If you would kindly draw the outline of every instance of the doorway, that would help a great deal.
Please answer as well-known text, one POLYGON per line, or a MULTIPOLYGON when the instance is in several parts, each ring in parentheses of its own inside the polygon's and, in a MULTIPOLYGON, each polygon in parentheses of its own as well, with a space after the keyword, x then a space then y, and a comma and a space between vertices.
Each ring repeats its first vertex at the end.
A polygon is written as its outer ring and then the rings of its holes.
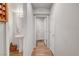
POLYGON ((49 26, 50 28, 49 24, 50 25, 49 21, 48 16, 41 17, 37 16, 35 16, 35 36, 36 42, 39 40, 43 40, 46 46, 49 47, 50 47, 50 32, 49 29, 50 31, 49 26))

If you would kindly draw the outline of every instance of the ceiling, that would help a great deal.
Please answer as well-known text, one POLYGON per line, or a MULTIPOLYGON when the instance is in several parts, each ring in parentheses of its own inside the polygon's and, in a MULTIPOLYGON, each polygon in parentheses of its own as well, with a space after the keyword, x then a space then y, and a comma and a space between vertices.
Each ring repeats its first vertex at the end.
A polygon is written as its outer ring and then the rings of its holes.
MULTIPOLYGON (((34 9, 42 8, 45 9, 50 9, 52 4, 53 3, 32 3, 33 10, 34 9)), ((11 7, 12 5, 12 9, 18 8, 16 7, 23 4, 21 3, 10 3, 11 7)))
POLYGON ((39 14, 41 15, 45 14, 43 15, 49 14, 52 4, 53 3, 32 3, 33 13, 35 15, 39 14))
POLYGON ((33 9, 39 8, 43 8, 50 9, 52 4, 53 3, 32 3, 33 9))
MULTIPOLYGON (((50 12, 50 8, 51 10, 52 3, 30 3, 32 4, 33 12, 34 15, 38 14, 43 15, 49 14, 50 12)), ((12 4, 11 2, 10 6, 11 4, 11 9, 14 10, 16 10, 16 8, 21 6, 22 4, 23 6, 23 3, 14 3, 12 4)), ((26 5, 24 8, 26 9, 26 5)), ((24 4, 24 5, 25 5, 26 4, 24 4)))

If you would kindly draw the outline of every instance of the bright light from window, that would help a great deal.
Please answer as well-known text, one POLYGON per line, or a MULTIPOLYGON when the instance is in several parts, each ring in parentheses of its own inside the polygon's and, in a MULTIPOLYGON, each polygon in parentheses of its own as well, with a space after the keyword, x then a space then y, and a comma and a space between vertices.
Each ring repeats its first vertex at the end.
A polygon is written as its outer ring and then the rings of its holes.
POLYGON ((17 17, 23 17, 23 5, 18 5, 16 9, 16 10, 13 11, 15 12, 17 17))
POLYGON ((20 7, 16 9, 16 15, 19 17, 23 17, 23 9, 20 7))

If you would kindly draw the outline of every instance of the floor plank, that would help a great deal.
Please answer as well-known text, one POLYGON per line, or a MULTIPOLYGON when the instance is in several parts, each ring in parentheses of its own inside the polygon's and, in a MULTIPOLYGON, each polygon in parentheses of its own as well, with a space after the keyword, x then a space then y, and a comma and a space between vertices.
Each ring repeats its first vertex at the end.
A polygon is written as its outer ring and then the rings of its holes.
POLYGON ((44 41, 41 41, 41 40, 36 43, 36 48, 33 48, 32 55, 33 56, 54 56, 51 50, 45 45, 44 41))

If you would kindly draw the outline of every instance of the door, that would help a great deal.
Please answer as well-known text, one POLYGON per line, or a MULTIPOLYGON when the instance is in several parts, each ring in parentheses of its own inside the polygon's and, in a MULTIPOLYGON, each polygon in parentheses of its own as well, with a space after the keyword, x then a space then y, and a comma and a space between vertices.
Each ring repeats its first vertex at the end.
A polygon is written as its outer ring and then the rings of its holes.
POLYGON ((50 42, 48 41, 50 40, 49 37, 49 21, 47 17, 35 17, 35 31, 36 41, 39 40, 44 40, 45 44, 49 47, 50 42))

